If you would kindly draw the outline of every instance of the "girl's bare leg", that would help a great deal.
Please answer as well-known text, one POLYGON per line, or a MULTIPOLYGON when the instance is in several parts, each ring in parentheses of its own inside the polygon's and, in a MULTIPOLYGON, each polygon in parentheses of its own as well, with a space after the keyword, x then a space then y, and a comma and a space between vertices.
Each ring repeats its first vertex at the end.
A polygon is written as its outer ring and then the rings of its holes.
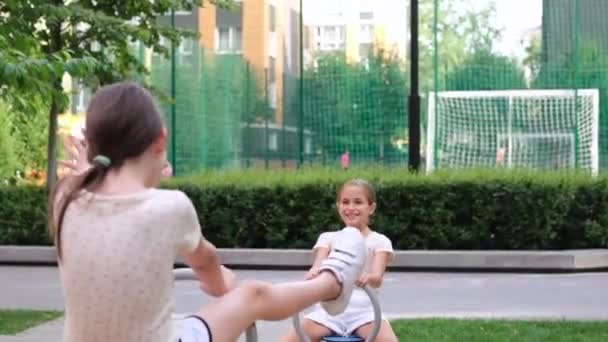
POLYGON ((213 304, 200 310, 197 314, 207 322, 215 341, 224 342, 233 342, 251 325, 257 320, 281 320, 301 311, 314 304, 320 302, 322 307, 330 314, 336 314, 344 311, 350 299, 352 290, 364 267, 367 253, 364 239, 359 230, 351 227, 347 227, 339 232, 340 236, 329 255, 320 267, 321 273, 312 280, 292 282, 280 284, 272 284, 256 281, 247 281, 225 295, 213 304))
POLYGON ((201 317, 208 323, 215 341, 223 342, 234 341, 251 325, 257 320, 266 320, 270 321, 286 319, 314 304, 321 301, 334 299, 340 294, 341 286, 331 272, 324 272, 312 280, 278 284, 271 284, 258 281, 246 281, 214 303, 200 310, 197 315, 201 317))

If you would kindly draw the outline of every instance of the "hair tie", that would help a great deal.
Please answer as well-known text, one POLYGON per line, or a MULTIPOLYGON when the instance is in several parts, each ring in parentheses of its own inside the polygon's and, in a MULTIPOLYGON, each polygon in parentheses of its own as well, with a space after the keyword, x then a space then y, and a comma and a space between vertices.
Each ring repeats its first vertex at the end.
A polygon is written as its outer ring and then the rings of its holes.
POLYGON ((92 160, 96 163, 97 163, 106 168, 110 167, 111 163, 111 159, 103 155, 98 155, 92 160))

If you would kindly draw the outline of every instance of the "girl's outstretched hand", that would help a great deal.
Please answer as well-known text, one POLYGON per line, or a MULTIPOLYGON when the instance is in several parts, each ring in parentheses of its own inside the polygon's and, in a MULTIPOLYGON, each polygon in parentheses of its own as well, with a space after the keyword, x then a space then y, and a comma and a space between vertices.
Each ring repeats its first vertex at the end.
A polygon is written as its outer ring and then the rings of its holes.
POLYGON ((315 278, 319 273, 319 269, 315 267, 313 268, 312 268, 306 273, 305 278, 307 280, 309 280, 315 278))
POLYGON ((356 283, 357 286, 362 287, 368 286, 372 288, 379 288, 381 285, 383 280, 382 278, 383 276, 379 274, 373 273, 363 273, 360 277, 356 283))
POLYGON ((356 283, 356 286, 360 287, 364 287, 368 285, 370 281, 370 277, 369 274, 365 273, 361 274, 361 275, 356 283))
POLYGON ((68 156, 68 159, 60 161, 60 163, 64 168, 64 175, 69 176, 77 175, 82 173, 89 169, 91 166, 87 159, 87 147, 84 139, 73 135, 66 135, 63 140, 63 146, 68 156))

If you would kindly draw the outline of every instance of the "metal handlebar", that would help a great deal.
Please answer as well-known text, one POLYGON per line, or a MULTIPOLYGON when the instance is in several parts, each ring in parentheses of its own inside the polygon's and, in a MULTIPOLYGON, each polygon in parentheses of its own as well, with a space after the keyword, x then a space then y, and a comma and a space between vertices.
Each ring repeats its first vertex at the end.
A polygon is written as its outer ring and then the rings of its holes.
MULTIPOLYGON (((181 268, 179 269, 174 269, 173 273, 175 281, 180 281, 193 280, 197 281, 199 280, 197 276, 194 271, 189 268, 181 268)), ((258 340, 257 328, 254 322, 246 331, 246 342, 257 342, 258 340)))
MULTIPOLYGON (((366 286, 362 288, 368 296, 372 304, 373 309, 374 313, 374 317, 373 328, 371 333, 366 342, 371 342, 375 341, 380 329, 382 321, 382 316, 380 304, 379 300, 377 296, 369 286, 366 286)), ((296 313, 292 318, 293 323, 295 330, 301 341, 305 342, 309 342, 311 341, 305 333, 302 328, 300 321, 300 313, 296 313)))

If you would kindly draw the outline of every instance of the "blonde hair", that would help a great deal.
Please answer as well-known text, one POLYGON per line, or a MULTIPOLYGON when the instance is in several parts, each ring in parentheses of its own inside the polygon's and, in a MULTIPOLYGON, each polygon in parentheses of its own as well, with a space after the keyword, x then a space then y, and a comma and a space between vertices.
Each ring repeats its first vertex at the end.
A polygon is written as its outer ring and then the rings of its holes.
POLYGON ((368 199, 369 203, 376 203, 376 195, 375 190, 371 183, 366 180, 362 179, 352 179, 343 184, 337 194, 336 200, 339 201, 342 193, 345 188, 349 186, 355 186, 363 188, 365 190, 367 199, 368 199))

